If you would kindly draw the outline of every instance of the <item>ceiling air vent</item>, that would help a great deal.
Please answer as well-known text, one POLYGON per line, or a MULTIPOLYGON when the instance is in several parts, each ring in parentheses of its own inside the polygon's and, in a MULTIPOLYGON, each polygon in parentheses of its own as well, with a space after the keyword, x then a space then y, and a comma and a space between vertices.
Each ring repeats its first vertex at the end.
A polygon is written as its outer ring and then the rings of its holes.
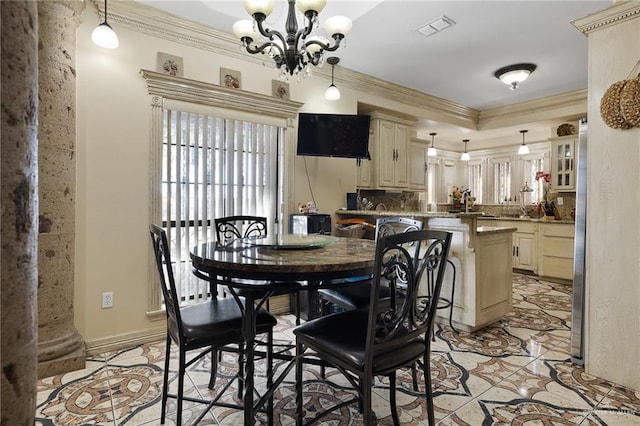
POLYGON ((444 15, 443 15, 438 18, 418 28, 417 31, 426 37, 430 36, 447 28, 455 24, 453 20, 444 15))

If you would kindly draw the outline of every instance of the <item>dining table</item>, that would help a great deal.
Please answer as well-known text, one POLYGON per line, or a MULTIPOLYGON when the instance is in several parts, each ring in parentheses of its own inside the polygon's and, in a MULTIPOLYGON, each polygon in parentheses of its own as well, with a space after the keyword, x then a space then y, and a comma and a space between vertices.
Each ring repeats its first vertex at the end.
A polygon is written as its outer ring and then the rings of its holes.
POLYGON ((239 239, 228 245, 222 246, 214 241, 199 244, 191 249, 190 256, 194 268, 210 277, 214 283, 228 286, 243 312, 243 324, 242 331, 245 344, 244 364, 244 425, 253 425, 257 413, 272 396, 275 390, 295 364, 289 355, 289 363, 260 398, 254 402, 254 365, 256 333, 256 313, 272 292, 287 293, 348 286, 371 276, 374 270, 375 244, 373 240, 340 237, 318 234, 301 235, 295 234, 274 234, 266 237, 239 239), (244 304, 234 290, 243 288, 244 304))

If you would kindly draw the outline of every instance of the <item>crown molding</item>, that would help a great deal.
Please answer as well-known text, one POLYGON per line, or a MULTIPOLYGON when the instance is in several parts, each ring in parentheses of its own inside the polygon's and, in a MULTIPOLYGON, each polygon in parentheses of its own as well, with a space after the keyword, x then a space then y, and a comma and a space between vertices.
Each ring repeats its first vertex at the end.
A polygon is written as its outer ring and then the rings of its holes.
POLYGON ((259 113, 275 117, 287 119, 294 119, 299 109, 303 104, 295 101, 285 100, 271 96, 230 88, 210 83, 198 81, 142 69, 139 74, 146 80, 149 94, 153 96, 187 102, 254 113, 259 113))
POLYGON ((636 0, 618 1, 611 6, 603 10, 575 20, 570 23, 585 35, 589 35, 591 32, 603 29, 610 26, 615 25, 625 20, 640 16, 640 1, 636 0))
POLYGON ((539 121, 563 118, 564 119, 576 119, 587 115, 587 89, 578 90, 536 99, 529 101, 518 103, 480 112, 478 124, 478 130, 483 130, 504 127, 525 122, 539 121))

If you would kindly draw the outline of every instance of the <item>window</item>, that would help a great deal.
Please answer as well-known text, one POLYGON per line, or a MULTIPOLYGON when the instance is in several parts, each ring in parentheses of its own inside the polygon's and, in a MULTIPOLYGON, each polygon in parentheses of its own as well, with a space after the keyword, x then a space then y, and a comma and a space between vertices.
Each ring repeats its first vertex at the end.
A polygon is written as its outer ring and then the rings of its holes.
MULTIPOLYGON (((295 147, 295 118, 302 103, 269 96, 258 95, 245 91, 229 91, 218 85, 178 78, 141 69, 141 76, 146 80, 151 108, 149 179, 149 223, 161 224, 166 227, 178 282, 185 283, 180 291, 185 303, 207 296, 208 284, 196 279, 191 272, 190 249, 201 242, 214 240, 213 219, 218 216, 242 213, 262 215, 269 219, 269 233, 281 231, 280 219, 293 198, 293 187, 289 186, 283 191, 281 183, 288 181, 295 147)), ((147 308, 150 318, 161 320, 165 318, 153 252, 149 246, 149 275, 147 308)))
POLYGON ((177 282, 183 285, 178 290, 184 302, 195 301, 208 297, 208 284, 192 275, 189 251, 193 246, 215 239, 214 218, 241 214, 266 216, 269 224, 273 223, 277 195, 278 147, 282 140, 284 129, 273 126, 182 111, 163 109, 163 131, 161 199, 162 213, 161 223, 167 230, 177 282))
POLYGON ((511 160, 505 160, 503 161, 496 161, 494 164, 494 194, 496 198, 495 201, 498 204, 504 203, 512 201, 511 188, 511 160))
POLYGON ((441 169, 440 160, 434 159, 429 159, 427 169, 427 203, 432 204, 439 202, 438 193, 439 193, 438 189, 440 186, 440 182, 439 177, 441 173, 441 169))
POLYGON ((535 204, 543 199, 543 191, 544 179, 540 179, 536 180, 536 176, 538 172, 544 172, 544 165, 543 158, 537 158, 539 159, 525 160, 524 163, 524 174, 525 180, 533 191, 530 196, 530 198, 526 202, 535 204))
POLYGON ((468 165, 468 187, 471 192, 471 196, 476 198, 475 203, 482 204, 483 196, 483 172, 482 163, 468 165))

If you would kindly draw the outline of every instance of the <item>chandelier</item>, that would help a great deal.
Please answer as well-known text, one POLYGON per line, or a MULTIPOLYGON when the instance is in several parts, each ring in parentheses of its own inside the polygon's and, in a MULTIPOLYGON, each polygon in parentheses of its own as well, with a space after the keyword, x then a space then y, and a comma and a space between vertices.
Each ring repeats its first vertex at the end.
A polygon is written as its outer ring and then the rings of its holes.
POLYGON ((302 72, 304 76, 310 73, 310 65, 317 66, 323 62, 322 55, 325 51, 332 52, 338 49, 346 34, 350 31, 352 24, 351 20, 343 16, 336 16, 329 18, 325 21, 325 29, 328 35, 335 41, 331 46, 329 39, 313 34, 314 27, 318 26, 318 16, 326 4, 326 0, 297 0, 297 8, 306 18, 306 24, 303 29, 299 29, 295 10, 296 0, 288 0, 288 10, 285 27, 286 34, 264 27, 265 21, 274 8, 274 0, 243 0, 244 9, 253 17, 253 21, 249 20, 239 20, 233 26, 233 32, 242 42, 247 51, 252 54, 266 54, 274 60, 276 66, 280 69, 282 78, 287 79, 289 75, 298 74, 302 72))

